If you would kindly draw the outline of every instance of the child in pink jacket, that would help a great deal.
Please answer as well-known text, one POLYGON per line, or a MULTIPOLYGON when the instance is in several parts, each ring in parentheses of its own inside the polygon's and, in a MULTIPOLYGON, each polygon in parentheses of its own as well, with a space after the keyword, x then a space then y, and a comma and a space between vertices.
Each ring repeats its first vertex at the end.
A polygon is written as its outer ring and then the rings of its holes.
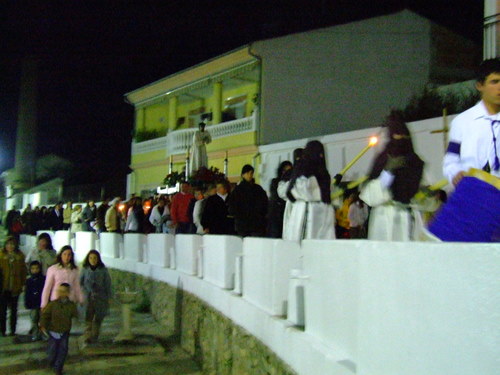
POLYGON ((62 247, 57 256, 56 262, 57 263, 48 268, 44 288, 42 293, 41 308, 43 309, 48 303, 50 301, 57 299, 57 286, 66 283, 70 285, 70 290, 69 299, 74 302, 82 304, 84 301, 84 297, 80 287, 79 278, 79 273, 78 268, 75 264, 74 259, 74 254, 71 246, 66 245, 62 247))

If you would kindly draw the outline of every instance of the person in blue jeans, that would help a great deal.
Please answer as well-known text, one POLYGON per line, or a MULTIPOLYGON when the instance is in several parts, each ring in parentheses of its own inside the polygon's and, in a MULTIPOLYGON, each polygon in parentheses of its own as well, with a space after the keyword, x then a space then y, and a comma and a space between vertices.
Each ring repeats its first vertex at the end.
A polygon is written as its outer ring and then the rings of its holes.
POLYGON ((69 300, 70 284, 64 283, 57 288, 57 299, 48 303, 48 304, 42 311, 42 315, 40 321, 40 328, 43 333, 48 336, 48 361, 50 366, 54 368, 56 375, 61 375, 66 357, 68 352, 68 346, 69 336, 72 324, 72 319, 78 316, 76 304, 69 300))

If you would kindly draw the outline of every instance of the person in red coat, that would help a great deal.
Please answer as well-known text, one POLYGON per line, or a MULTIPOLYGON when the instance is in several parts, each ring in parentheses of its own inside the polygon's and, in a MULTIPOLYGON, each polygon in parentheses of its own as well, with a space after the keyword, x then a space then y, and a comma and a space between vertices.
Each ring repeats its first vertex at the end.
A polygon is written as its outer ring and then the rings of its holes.
POLYGON ((191 187, 189 183, 183 182, 181 185, 181 191, 174 196, 172 201, 171 210, 172 225, 175 229, 177 233, 190 233, 191 223, 189 217, 188 211, 189 205, 194 196, 191 192, 191 187))

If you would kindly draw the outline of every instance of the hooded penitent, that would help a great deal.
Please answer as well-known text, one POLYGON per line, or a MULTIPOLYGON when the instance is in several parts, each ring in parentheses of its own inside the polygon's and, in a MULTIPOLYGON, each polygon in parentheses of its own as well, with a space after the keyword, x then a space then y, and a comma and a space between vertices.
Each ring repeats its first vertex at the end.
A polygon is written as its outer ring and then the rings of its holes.
POLYGON ((302 157, 294 167, 290 182, 287 191, 287 195, 291 201, 295 201, 295 200, 291 192, 298 177, 304 176, 307 177, 315 176, 321 191, 321 201, 328 204, 331 203, 330 190, 331 177, 326 167, 325 154, 323 144, 318 141, 311 141, 306 144, 302 157))
MULTIPOLYGON (((293 167, 297 166, 298 162, 301 160, 303 153, 304 149, 302 148, 298 148, 293 151, 293 167)), ((293 168, 292 168, 282 174, 281 180, 285 181, 289 181, 291 179, 293 171, 293 168)))
POLYGON ((388 128, 389 137, 389 141, 386 145, 384 150, 377 156, 373 164, 369 177, 371 179, 378 178, 381 173, 384 169, 391 169, 390 171, 394 176, 394 180, 390 188, 394 200, 405 204, 409 203, 411 199, 419 189, 422 176, 424 163, 414 151, 410 133, 404 121, 402 114, 396 111, 392 111, 383 125, 388 128), (393 158, 399 158, 402 160, 395 166, 389 167, 393 158))

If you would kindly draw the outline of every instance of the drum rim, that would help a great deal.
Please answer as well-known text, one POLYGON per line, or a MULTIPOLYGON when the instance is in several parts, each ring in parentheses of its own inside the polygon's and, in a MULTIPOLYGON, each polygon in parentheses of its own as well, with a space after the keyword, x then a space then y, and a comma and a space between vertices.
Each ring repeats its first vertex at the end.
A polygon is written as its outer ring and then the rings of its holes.
POLYGON ((491 185, 500 190, 500 178, 493 176, 493 175, 482 170, 477 169, 473 168, 470 168, 466 175, 467 176, 476 178, 482 181, 491 185))

